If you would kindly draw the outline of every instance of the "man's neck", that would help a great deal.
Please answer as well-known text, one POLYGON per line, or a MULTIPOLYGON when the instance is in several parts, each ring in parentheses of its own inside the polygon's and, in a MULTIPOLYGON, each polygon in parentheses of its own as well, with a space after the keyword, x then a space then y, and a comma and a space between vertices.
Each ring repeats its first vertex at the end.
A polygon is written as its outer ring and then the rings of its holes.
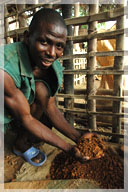
POLYGON ((33 69, 33 73, 35 78, 38 78, 43 79, 41 78, 47 76, 48 70, 49 69, 41 69, 37 66, 36 65, 33 69))

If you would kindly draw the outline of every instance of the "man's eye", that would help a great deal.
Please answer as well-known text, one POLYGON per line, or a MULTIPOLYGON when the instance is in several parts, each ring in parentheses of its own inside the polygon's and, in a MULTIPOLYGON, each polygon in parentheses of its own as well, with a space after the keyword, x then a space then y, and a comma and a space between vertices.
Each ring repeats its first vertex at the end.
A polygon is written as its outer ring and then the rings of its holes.
POLYGON ((47 45, 47 41, 44 40, 40 40, 40 43, 43 45, 47 45))
POLYGON ((64 47, 64 45, 60 43, 59 43, 56 45, 58 49, 63 49, 64 47))

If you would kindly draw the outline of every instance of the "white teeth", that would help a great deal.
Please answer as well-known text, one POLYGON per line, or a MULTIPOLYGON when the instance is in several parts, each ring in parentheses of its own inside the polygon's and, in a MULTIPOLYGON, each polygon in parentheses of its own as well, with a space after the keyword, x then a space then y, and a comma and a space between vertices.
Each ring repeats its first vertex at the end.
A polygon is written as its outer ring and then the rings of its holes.
POLYGON ((45 63, 49 63, 51 62, 45 61, 45 63))

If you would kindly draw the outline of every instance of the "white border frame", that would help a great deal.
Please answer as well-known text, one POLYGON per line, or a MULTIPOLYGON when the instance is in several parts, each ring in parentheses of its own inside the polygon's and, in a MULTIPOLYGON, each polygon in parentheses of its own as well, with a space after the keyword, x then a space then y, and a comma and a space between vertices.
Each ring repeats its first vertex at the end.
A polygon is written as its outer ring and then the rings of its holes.
MULTIPOLYGON (((128 157, 125 153, 124 156, 124 182, 124 189, 4 189, 4 184, 2 184, 4 180, 4 144, 1 149, 0 147, 0 154, 2 154, 0 157, 0 191, 3 192, 86 192, 84 191, 91 192, 110 192, 108 191, 115 192, 126 192, 128 189, 128 167, 126 164, 126 160, 128 160, 128 157), (2 160, 1 158, 2 156, 2 160)), ((23 1, 19 0, 2 0, 2 2, 0 2, 0 18, 2 22, 2 26, 0 29, 0 41, 3 45, 4 43, 4 4, 23 4, 23 1)), ((79 2, 83 4, 94 4, 95 0, 42 0, 43 2, 43 4, 73 4, 79 2)), ((123 3, 124 5, 128 5, 128 4, 127 0, 103 0, 99 0, 99 3, 104 4, 109 4, 113 2, 114 1, 115 4, 119 4, 123 3)), ((3 87, 0 87, 0 113, 4 113, 4 94, 2 90, 3 90, 3 87)), ((33 1, 34 0, 25 0, 26 4, 34 4, 33 1)), ((124 143, 128 142, 126 141, 126 137, 124 137, 124 143)), ((2 141, 4 141, 4 137, 2 137, 2 141)), ((0 124, 0 129, 3 128, 0 124)), ((125 124, 124 130, 125 129, 127 128, 125 124)))

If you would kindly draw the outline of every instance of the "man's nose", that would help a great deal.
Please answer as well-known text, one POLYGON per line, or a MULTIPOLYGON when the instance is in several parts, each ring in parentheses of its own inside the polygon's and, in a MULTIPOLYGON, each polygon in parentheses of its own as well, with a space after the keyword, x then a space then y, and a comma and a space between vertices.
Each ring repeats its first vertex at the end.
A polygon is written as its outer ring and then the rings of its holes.
POLYGON ((55 58, 56 56, 56 49, 54 45, 50 46, 49 45, 47 52, 48 55, 55 58))

